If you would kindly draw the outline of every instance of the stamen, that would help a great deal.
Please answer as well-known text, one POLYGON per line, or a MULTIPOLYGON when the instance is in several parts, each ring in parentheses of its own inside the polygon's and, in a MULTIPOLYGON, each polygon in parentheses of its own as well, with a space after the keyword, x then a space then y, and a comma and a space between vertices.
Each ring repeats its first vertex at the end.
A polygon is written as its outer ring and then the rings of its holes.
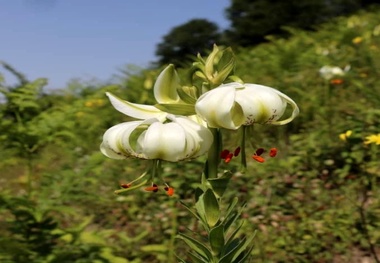
POLYGON ((234 155, 235 157, 238 156, 241 150, 241 148, 239 147, 237 147, 234 152, 234 155))
POLYGON ((164 189, 166 192, 168 196, 173 196, 174 194, 174 188, 166 186, 164 189))
POLYGON ((129 184, 122 184, 119 186, 125 189, 129 188, 130 186, 131 188, 132 183, 127 183, 129 184))
POLYGON ((258 162, 262 163, 265 162, 265 159, 262 157, 256 154, 255 154, 251 157, 258 162))
POLYGON ((158 191, 158 186, 156 184, 152 184, 152 186, 151 187, 147 187, 143 190, 147 191, 156 192, 158 191))
POLYGON ((230 152, 228 152, 230 151, 226 149, 222 151, 220 155, 221 159, 226 159, 230 152))
POLYGON ((233 157, 235 155, 233 153, 229 153, 227 157, 224 159, 225 163, 229 163, 233 157))
POLYGON ((255 155, 259 156, 263 154, 265 152, 264 148, 258 148, 256 151, 255 155))
POLYGON ((269 154, 270 157, 275 157, 277 154, 277 150, 278 152, 277 148, 271 148, 269 154))

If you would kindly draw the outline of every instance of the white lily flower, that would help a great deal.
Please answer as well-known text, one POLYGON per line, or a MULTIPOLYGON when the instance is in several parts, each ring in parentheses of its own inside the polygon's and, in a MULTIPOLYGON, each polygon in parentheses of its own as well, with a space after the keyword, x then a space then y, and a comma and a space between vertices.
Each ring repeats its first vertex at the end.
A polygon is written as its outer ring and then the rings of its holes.
POLYGON ((347 70, 348 72, 349 68, 348 69, 346 65, 346 67, 344 70, 339 67, 333 66, 323 66, 319 71, 321 77, 327 80, 329 80, 333 78, 334 77, 340 76, 344 76, 347 70))
POLYGON ((299 114, 299 108, 291 98, 277 90, 266 86, 254 84, 243 84, 236 82, 224 84, 203 94, 197 101, 195 105, 196 112, 208 123, 209 127, 217 128, 236 129, 243 125, 250 125, 255 123, 281 125, 288 123, 294 119, 299 114), (293 109, 291 116, 286 119, 280 120, 285 111, 288 103, 293 109))
POLYGON ((212 143, 213 139, 212 133, 206 128, 193 121, 186 117, 178 117, 170 114, 166 116, 166 121, 161 121, 157 118, 153 118, 142 121, 134 121, 122 123, 114 126, 107 130, 103 137, 103 141, 100 147, 102 153, 110 158, 117 159, 123 159, 131 157, 135 157, 143 159, 157 159, 175 162, 182 160, 195 158, 202 155, 207 152, 212 143))

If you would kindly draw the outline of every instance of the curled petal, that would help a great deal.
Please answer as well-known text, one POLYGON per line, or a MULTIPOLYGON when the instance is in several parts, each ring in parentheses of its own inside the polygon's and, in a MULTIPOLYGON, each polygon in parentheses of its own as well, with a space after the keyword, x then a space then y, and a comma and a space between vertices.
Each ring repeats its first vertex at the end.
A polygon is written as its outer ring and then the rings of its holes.
POLYGON ((123 100, 108 92, 105 93, 108 97, 111 103, 115 109, 124 114, 133 118, 139 119, 143 119, 156 118, 160 120, 163 120, 167 114, 153 106, 133 103, 123 100))
POLYGON ((242 114, 242 110, 240 106, 235 104, 235 88, 226 84, 224 87, 217 88, 210 91, 202 95, 197 101, 195 107, 197 113, 205 119, 209 126, 214 128, 223 127, 229 129, 236 129, 240 127, 244 122, 244 115, 242 114))
POLYGON ((129 134, 137 127, 141 124, 141 121, 131 121, 133 122, 122 123, 114 126, 107 130, 103 136, 103 141, 100 147, 101 152, 108 157, 114 159, 124 159, 133 156, 132 151, 129 147, 123 147, 121 139, 122 139, 122 135, 126 133, 129 134))
POLYGON ((157 79, 154 86, 154 96, 158 103, 176 103, 180 101, 180 98, 176 89, 180 87, 180 84, 179 86, 180 80, 178 75, 172 64, 171 64, 165 68, 160 74, 157 79))

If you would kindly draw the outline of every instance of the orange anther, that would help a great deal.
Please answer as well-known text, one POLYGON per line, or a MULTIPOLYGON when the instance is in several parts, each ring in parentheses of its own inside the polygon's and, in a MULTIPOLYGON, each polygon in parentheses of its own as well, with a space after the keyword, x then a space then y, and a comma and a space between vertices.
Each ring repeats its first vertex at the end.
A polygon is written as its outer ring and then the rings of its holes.
POLYGON ((278 152, 277 148, 271 148, 269 154, 270 157, 275 157, 277 154, 277 150, 278 152))
POLYGON ((265 162, 265 159, 262 157, 258 155, 255 154, 251 157, 258 162, 262 163, 265 162))
POLYGON ((127 184, 121 184, 120 186, 123 188, 128 188, 133 184, 129 183, 127 184))
POLYGON ((158 186, 155 184, 154 183, 151 187, 147 187, 143 190, 148 191, 157 192, 158 190, 158 186))
POLYGON ((224 159, 225 163, 229 163, 233 157, 233 153, 229 153, 227 157, 224 159))
POLYGON ((166 187, 164 188, 168 196, 173 196, 174 194, 174 188, 170 187, 166 187))
POLYGON ((331 79, 330 82, 332 85, 339 85, 345 82, 344 81, 343 79, 331 79))

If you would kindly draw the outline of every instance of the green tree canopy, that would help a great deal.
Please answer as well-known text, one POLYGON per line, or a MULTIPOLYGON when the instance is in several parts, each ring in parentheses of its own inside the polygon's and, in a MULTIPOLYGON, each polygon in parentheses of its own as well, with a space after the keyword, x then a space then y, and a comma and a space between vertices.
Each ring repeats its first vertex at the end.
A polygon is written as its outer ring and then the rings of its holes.
POLYGON ((214 43, 219 43, 221 36, 218 26, 216 24, 205 19, 193 19, 183 24, 173 28, 168 34, 164 36, 162 42, 157 45, 156 54, 158 57, 158 64, 162 65, 164 64, 173 63, 177 65, 183 64, 189 56, 198 54, 196 53, 201 53, 205 50, 211 48, 214 43))
POLYGON ((226 36, 230 44, 238 46, 250 46, 266 41, 265 36, 269 35, 286 36, 287 34, 281 27, 287 26, 309 30, 314 28, 314 26, 337 16, 344 15, 354 12, 368 5, 377 2, 369 0, 331 0, 327 1, 313 0, 304 1, 294 0, 283 1, 281 0, 274 0, 270 1, 264 0, 232 0, 230 6, 226 10, 226 16, 231 22, 231 28, 226 31, 226 36))

